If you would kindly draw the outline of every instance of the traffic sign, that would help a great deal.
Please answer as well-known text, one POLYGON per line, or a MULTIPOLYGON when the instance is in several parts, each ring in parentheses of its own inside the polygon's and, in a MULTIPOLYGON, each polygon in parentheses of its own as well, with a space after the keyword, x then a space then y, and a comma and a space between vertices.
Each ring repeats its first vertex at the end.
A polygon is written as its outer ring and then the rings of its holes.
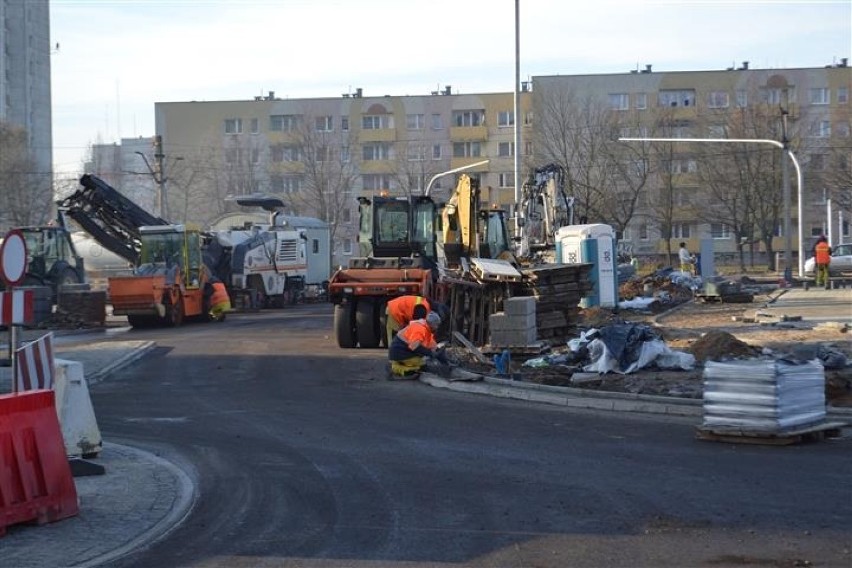
POLYGON ((8 286, 14 286, 22 282, 26 273, 27 263, 27 256, 26 243, 23 235, 20 230, 15 229, 8 231, 1 245, 0 243, 0 278, 5 281, 8 286))

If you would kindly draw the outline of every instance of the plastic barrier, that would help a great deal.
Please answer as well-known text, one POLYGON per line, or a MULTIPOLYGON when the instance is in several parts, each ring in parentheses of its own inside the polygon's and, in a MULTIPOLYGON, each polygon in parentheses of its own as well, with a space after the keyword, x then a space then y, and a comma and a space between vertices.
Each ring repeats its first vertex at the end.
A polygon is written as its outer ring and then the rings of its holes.
POLYGON ((66 454, 72 457, 81 457, 88 459, 96 457, 102 451, 102 440, 85 377, 82 363, 61 359, 55 359, 55 369, 54 386, 56 409, 62 432, 66 454))
POLYGON ((0 536, 4 535, 8 526, 25 522, 47 523, 73 516, 79 512, 75 485, 65 452, 62 435, 56 413, 53 391, 37 390, 18 394, 0 395, 0 536))

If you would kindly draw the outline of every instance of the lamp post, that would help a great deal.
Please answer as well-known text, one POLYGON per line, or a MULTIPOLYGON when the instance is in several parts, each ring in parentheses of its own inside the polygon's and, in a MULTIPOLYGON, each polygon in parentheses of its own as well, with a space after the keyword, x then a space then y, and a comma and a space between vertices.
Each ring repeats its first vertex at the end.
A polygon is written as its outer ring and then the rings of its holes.
MULTIPOLYGON (((161 138, 158 134, 155 138, 154 146, 155 150, 154 157, 156 161, 156 169, 152 167, 147 157, 143 152, 135 151, 134 153, 141 156, 152 178, 157 186, 157 207, 159 215, 162 219, 167 219, 168 214, 166 186, 168 179, 165 174, 165 166, 164 162, 165 156, 162 152, 161 138)), ((173 158, 175 162, 183 159, 181 156, 173 158)))

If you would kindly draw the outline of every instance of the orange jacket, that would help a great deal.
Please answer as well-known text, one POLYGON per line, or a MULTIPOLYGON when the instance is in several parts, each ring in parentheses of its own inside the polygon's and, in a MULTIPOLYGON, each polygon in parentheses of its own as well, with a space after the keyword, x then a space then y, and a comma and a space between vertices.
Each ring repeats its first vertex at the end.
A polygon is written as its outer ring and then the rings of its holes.
POLYGON ((831 256, 830 258, 831 250, 829 244, 824 241, 816 244, 815 249, 815 259, 817 264, 830 264, 831 256))
POLYGON ((216 282, 212 284, 213 291, 210 300, 210 306, 217 306, 217 305, 230 302, 229 296, 225 286, 222 282, 216 282))
POLYGON ((401 325, 405 326, 412 320, 414 307, 421 304, 426 308, 427 312, 431 310, 429 302, 421 296, 409 295, 394 298, 387 303, 387 311, 388 315, 401 325))
POLYGON ((410 351, 416 351, 419 346, 431 351, 436 348, 437 344, 434 335, 426 320, 413 320, 405 327, 398 332, 397 337, 405 343, 410 351))

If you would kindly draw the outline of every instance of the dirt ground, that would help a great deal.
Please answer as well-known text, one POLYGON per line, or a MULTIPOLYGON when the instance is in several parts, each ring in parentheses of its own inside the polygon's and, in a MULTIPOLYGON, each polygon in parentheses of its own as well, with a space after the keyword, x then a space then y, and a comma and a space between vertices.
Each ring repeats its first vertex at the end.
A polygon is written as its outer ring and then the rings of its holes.
MULTIPOLYGON (((738 322, 734 319, 765 304, 770 297, 757 295, 752 303, 706 303, 684 298, 674 298, 671 304, 651 307, 658 313, 647 313, 622 310, 616 315, 609 310, 595 309, 584 311, 583 327, 599 327, 620 321, 649 324, 671 350, 689 352, 697 358, 695 368, 687 371, 676 371, 647 368, 631 374, 582 375, 582 382, 572 382, 572 376, 582 370, 577 366, 555 365, 539 368, 524 366, 523 361, 540 355, 513 355, 511 372, 519 373, 522 380, 560 386, 567 386, 608 391, 697 398, 702 397, 703 363, 708 360, 750 359, 770 354, 774 357, 789 356, 801 360, 812 358, 817 349, 830 350, 843 354, 852 362, 852 331, 844 332, 839 329, 817 327, 801 322, 788 326, 738 322)), ((841 369, 826 369, 826 397, 835 406, 852 406, 852 365, 841 369)), ((469 356, 463 366, 486 370, 486 365, 476 365, 469 356)), ((549 353, 569 352, 567 348, 555 343, 549 353)))

